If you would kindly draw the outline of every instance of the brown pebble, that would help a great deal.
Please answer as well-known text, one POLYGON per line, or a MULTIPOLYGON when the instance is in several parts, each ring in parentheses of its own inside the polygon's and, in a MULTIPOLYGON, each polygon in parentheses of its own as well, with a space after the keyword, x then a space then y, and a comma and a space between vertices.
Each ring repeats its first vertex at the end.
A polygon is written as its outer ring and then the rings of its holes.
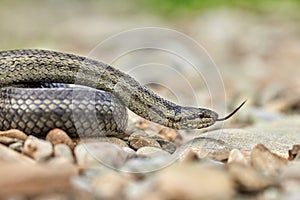
POLYGON ((53 145, 60 144, 65 144, 69 146, 72 150, 74 148, 74 144, 72 140, 65 131, 57 128, 50 131, 49 132, 46 137, 46 140, 51 142, 53 145))
POLYGON ((242 152, 236 149, 234 149, 230 151, 228 159, 228 163, 238 163, 244 165, 249 165, 249 162, 245 156, 242 152))
POLYGON ((123 174, 115 172, 116 171, 110 171, 106 173, 96 176, 92 181, 92 189, 94 193, 100 199, 123 199, 124 197, 124 191, 127 186, 129 186, 129 183, 132 182, 129 178, 129 177, 123 174))
POLYGON ((178 135, 178 131, 174 129, 163 127, 165 128, 163 128, 159 131, 159 135, 163 136, 167 141, 174 141, 178 135))
POLYGON ((22 140, 15 138, 13 138, 5 136, 0 136, 0 143, 6 145, 8 145, 13 144, 13 143, 22 141, 22 140))
MULTIPOLYGON (((5 163, 12 162, 22 164, 20 163, 25 163, 25 164, 29 163, 33 163, 36 162, 32 159, 24 155, 19 153, 4 145, 0 144, 0 161, 1 163, 5 163)), ((1 164, 0 166, 1 168, 1 164)))
POLYGON ((274 175, 272 176, 278 175, 282 168, 284 167, 288 164, 288 160, 284 158, 279 156, 276 154, 272 152, 263 145, 262 144, 258 144, 252 149, 251 154, 251 165, 256 169, 265 174, 270 175, 274 175))
POLYGON ((230 152, 227 150, 216 150, 212 152, 209 156, 209 158, 215 160, 223 162, 226 162, 228 159, 230 152))
POLYGON ((11 130, 4 131, 0 131, 0 136, 5 136, 7 137, 19 139, 24 141, 26 140, 28 136, 23 132, 19 130, 15 129, 9 129, 11 130))
POLYGON ((264 176, 254 169, 248 165, 248 166, 238 163, 231 163, 227 165, 229 173, 237 184, 237 188, 242 192, 255 192, 260 191, 270 186, 272 182, 265 176, 264 176))
POLYGON ((154 139, 150 137, 143 131, 138 131, 130 135, 129 139, 129 143, 131 147, 137 150, 138 149, 142 147, 148 146, 153 147, 161 148, 160 144, 154 139))
POLYGON ((35 159, 37 161, 44 161, 48 159, 53 153, 53 149, 52 144, 48 141, 44 141, 46 140, 39 139, 31 135, 29 135, 24 144, 23 154, 28 155, 28 156, 35 159))
POLYGON ((77 168, 73 165, 64 163, 64 164, 49 165, 44 164, 30 163, 1 163, 0 168, 0 197, 17 196, 15 195, 24 196, 30 196, 53 192, 66 192, 70 190, 72 186, 71 178, 78 174, 77 168))
POLYGON ((194 163, 181 163, 179 164, 175 164, 171 166, 159 171, 156 177, 154 177, 154 188, 152 188, 152 192, 158 193, 156 194, 159 195, 159 199, 187 199, 191 200, 204 199, 232 199, 234 194, 234 184, 231 178, 225 170, 218 168, 204 166, 194 163))

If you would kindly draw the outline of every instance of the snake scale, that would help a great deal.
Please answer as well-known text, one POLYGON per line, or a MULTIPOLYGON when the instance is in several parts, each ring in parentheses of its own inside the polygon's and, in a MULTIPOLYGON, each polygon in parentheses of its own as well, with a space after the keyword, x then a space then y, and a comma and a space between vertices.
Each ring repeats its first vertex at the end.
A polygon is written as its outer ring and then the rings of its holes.
POLYGON ((126 107, 143 118, 170 128, 179 129, 199 129, 210 126, 217 121, 221 121, 230 118, 244 103, 244 102, 229 115, 225 118, 219 119, 217 113, 211 110, 203 108, 197 108, 178 105, 159 96, 138 82, 133 78, 113 67, 93 59, 71 54, 45 50, 10 50, 0 52, 0 85, 1 89, 0 100, 0 130, 15 128, 22 130, 26 133, 41 136, 45 135, 50 129, 57 128, 61 128, 67 132, 70 136, 75 137, 79 135, 87 137, 97 135, 102 132, 105 135, 116 135, 124 130, 127 124, 127 114, 126 107), (37 85, 41 83, 60 83, 81 85, 87 87, 71 88, 20 88, 22 84, 37 85))

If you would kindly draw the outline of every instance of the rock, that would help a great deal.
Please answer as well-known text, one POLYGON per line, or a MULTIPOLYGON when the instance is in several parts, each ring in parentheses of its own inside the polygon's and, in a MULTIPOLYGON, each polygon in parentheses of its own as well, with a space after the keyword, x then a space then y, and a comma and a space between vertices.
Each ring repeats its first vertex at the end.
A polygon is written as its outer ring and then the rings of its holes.
POLYGON ((171 155, 171 157, 161 156, 150 158, 138 156, 139 157, 134 157, 130 159, 127 160, 124 165, 120 170, 120 171, 128 173, 132 173, 137 174, 143 176, 144 174, 145 173, 154 172, 163 168, 167 167, 175 162, 176 158, 175 160, 171 155))
POLYGON ((124 191, 127 186, 132 182, 129 177, 124 174, 118 173, 114 171, 110 171, 103 174, 101 174, 95 177, 92 181, 92 190, 96 197, 100 199, 123 199, 124 197, 124 191))
MULTIPOLYGON (((26 164, 30 163, 29 164, 36 162, 35 161, 28 157, 13 150, 8 147, 1 144, 0 145, 0 159, 1 163, 8 163, 12 162, 13 163, 17 163, 22 164, 22 163, 26 164)), ((1 168, 1 164, 0 166, 1 168)))
POLYGON ((123 140, 119 138, 115 137, 99 137, 95 138, 82 138, 80 141, 84 143, 97 142, 106 142, 115 144, 119 146, 120 147, 129 147, 126 141, 123 140))
POLYGON ((292 149, 288 151, 289 156, 288 159, 289 160, 299 160, 300 158, 300 145, 293 145, 292 149))
POLYGON ((159 143, 154 139, 148 136, 145 132, 141 131, 137 131, 130 135, 129 140, 129 142, 130 146, 137 150, 138 149, 142 147, 148 146, 153 147, 161 148, 159 143))
POLYGON ((103 165, 116 169, 120 168, 123 164, 127 157, 127 154, 118 146, 114 144, 106 142, 91 142, 89 143, 81 143, 76 146, 74 150, 74 152, 76 159, 78 165, 84 169, 93 169, 101 167, 103 165))
POLYGON ((254 168, 267 175, 272 175, 274 176, 279 174, 279 173, 288 163, 287 159, 281 157, 276 154, 273 153, 263 145, 262 144, 258 144, 252 149, 251 154, 251 164, 254 168))
POLYGON ((22 151, 23 153, 24 142, 22 141, 18 141, 20 142, 16 142, 9 145, 9 149, 10 148, 16 151, 21 153, 22 151))
POLYGON ((209 154, 209 158, 215 160, 223 162, 226 162, 228 160, 229 154, 230 152, 227 150, 217 150, 209 154))
POLYGON ((247 160, 247 159, 244 155, 243 153, 236 149, 232 149, 234 150, 230 151, 228 159, 228 161, 226 162, 231 163, 238 163, 242 165, 249 165, 249 160, 247 160))
POLYGON ((271 180, 267 178, 268 177, 262 175, 251 167, 249 165, 247 166, 243 164, 237 163, 231 163, 228 165, 228 169, 229 173, 232 177, 236 183, 238 188, 241 192, 257 192, 262 190, 270 186, 271 186, 271 180))
POLYGON ((232 199, 234 193, 234 185, 231 179, 224 169, 220 169, 209 167, 202 166, 198 164, 174 164, 174 165, 158 172, 151 189, 153 193, 157 193, 160 199, 191 199, 189 200, 198 199, 232 199))
POLYGON ((205 149, 200 146, 193 145, 196 143, 194 143, 191 145, 186 145, 191 142, 188 142, 188 143, 180 147, 174 154, 175 157, 176 155, 179 159, 181 161, 185 160, 186 156, 191 153, 188 152, 193 152, 197 158, 199 160, 200 160, 208 156, 209 155, 209 151, 206 149, 205 149))
POLYGON ((15 129, 9 129, 11 130, 4 131, 0 131, 0 136, 4 136, 12 138, 14 138, 25 141, 26 140, 28 136, 23 132, 19 130, 15 129))
POLYGON ((48 159, 53 153, 53 149, 52 144, 48 141, 42 140, 30 135, 26 140, 24 144, 24 146, 23 153, 36 160, 37 161, 44 161, 48 159))
POLYGON ((119 139, 121 138, 111 137, 107 137, 108 142, 110 142, 117 145, 122 148, 123 147, 129 147, 127 143, 123 140, 119 139))
POLYGON ((74 148, 74 144, 72 140, 65 131, 57 128, 50 131, 49 132, 46 137, 46 140, 50 142, 54 145, 59 144, 65 144, 69 146, 72 150, 74 148))
POLYGON ((176 150, 176 145, 174 143, 163 140, 159 140, 158 142, 163 150, 171 154, 173 154, 176 150))
POLYGON ((164 138, 168 141, 175 141, 176 137, 178 136, 178 132, 177 130, 165 127, 159 131, 159 135, 163 136, 163 138, 164 138))
MULTIPOLYGON (((300 178, 300 174, 299 172, 300 166, 300 162, 298 161, 293 161, 295 162, 290 162, 288 166, 283 169, 280 175, 280 177, 284 180, 289 180, 287 179, 294 180, 298 180, 299 182, 300 178)), ((299 183, 300 185, 300 182, 299 183)))
POLYGON ((8 145, 13 144, 13 143, 22 141, 22 140, 15 138, 13 138, 5 136, 0 136, 0 143, 6 145, 8 145))
POLYGON ((140 155, 145 156, 149 158, 160 157, 158 156, 166 157, 170 157, 171 155, 167 152, 159 148, 148 146, 144 147, 139 148, 136 152, 136 155, 140 155))
POLYGON ((30 163, 5 163, 0 164, 0 194, 1 198, 12 195, 17 196, 23 195, 30 196, 34 196, 40 194, 54 192, 64 192, 69 191, 72 187, 71 182, 71 178, 76 175, 77 175, 78 171, 74 165, 67 164, 59 165, 50 165, 30 163))
POLYGON ((69 162, 70 163, 74 163, 74 158, 72 154, 72 152, 70 148, 70 147, 65 144, 58 144, 54 145, 54 156, 57 158, 62 158, 69 162))

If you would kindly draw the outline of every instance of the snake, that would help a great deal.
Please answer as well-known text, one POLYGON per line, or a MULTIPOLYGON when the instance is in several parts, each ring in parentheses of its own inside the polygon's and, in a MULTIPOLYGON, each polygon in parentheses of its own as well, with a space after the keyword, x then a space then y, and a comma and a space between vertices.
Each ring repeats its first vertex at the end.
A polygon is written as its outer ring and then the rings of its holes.
POLYGON ((0 131, 14 128, 36 136, 43 136, 50 130, 54 128, 60 128, 64 130, 72 137, 82 136, 87 137, 103 134, 107 136, 116 136, 126 129, 128 119, 127 108, 143 118, 167 127, 175 129, 200 129, 211 126, 217 121, 222 121, 228 119, 242 107, 245 101, 226 117, 220 119, 217 113, 209 109, 178 105, 158 95, 137 81, 132 77, 114 67, 94 59, 67 53, 38 49, 22 49, 18 50, 8 50, 0 52, 0 131), (66 84, 74 84, 75 87, 62 86, 66 84))

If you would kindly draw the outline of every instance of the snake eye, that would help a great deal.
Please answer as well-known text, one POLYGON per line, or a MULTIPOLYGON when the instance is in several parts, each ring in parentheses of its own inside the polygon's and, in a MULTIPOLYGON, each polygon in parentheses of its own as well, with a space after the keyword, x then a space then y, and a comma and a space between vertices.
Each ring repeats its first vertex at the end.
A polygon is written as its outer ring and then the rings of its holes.
POLYGON ((204 117, 203 113, 199 113, 198 116, 199 118, 203 118, 204 117))

